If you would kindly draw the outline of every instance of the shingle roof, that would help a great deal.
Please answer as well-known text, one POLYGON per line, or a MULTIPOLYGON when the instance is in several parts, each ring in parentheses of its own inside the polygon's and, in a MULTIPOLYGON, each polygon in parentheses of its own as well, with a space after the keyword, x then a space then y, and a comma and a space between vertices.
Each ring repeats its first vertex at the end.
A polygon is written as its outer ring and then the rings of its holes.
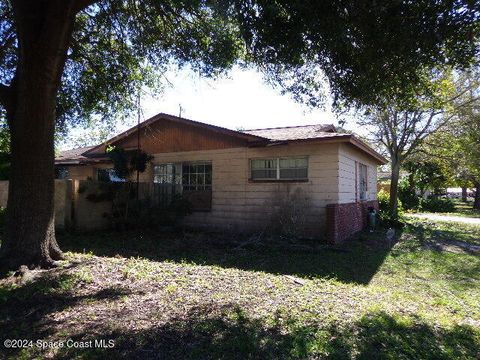
POLYGON ((88 158, 82 155, 86 152, 91 149, 95 147, 96 146, 86 146, 88 147, 83 147, 62 151, 55 159, 56 163, 78 163, 82 161, 83 160, 87 160, 88 158))
POLYGON ((241 132, 248 134, 262 137, 270 140, 279 141, 310 139, 341 136, 345 134, 336 133, 336 129, 332 124, 326 125, 317 124, 317 125, 294 126, 288 127, 267 128, 263 129, 244 130, 241 132))

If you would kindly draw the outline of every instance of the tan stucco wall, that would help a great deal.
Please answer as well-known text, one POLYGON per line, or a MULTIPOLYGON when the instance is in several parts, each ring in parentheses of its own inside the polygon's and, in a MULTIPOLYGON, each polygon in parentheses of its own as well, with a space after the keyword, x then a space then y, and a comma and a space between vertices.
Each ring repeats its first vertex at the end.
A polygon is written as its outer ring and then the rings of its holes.
MULTIPOLYGON (((376 182, 377 166, 375 161, 349 144, 333 143, 316 144, 296 143, 292 144, 267 147, 241 147, 237 148, 153 154, 154 159, 145 172, 141 174, 140 181, 149 183, 153 181, 153 166, 157 164, 183 162, 212 161, 212 210, 208 212, 196 212, 186 218, 184 224, 192 226, 207 226, 236 231, 261 231, 271 224, 276 213, 296 195, 305 211, 305 235, 321 237, 325 234, 326 218, 326 204, 356 202, 355 164, 359 162, 368 166, 368 189, 367 200, 376 200, 376 182), (307 155, 309 164, 307 182, 249 182, 249 160, 253 158, 286 157, 307 155)), ((77 229, 84 230, 104 227, 108 222, 104 215, 109 211, 109 203, 93 203, 85 199, 85 194, 79 194, 76 188, 76 211, 75 215, 77 229)), ((95 179, 96 167, 111 167, 111 165, 101 164, 93 166, 80 166, 83 177, 87 174, 95 179)), ((70 174, 75 174, 73 167, 70 174)))
MULTIPOLYGON (((199 226, 206 225, 241 231, 261 230, 269 224, 274 213, 279 211, 279 204, 287 200, 289 195, 296 193, 303 198, 302 204, 309 207, 305 209, 306 217, 306 233, 323 234, 325 223, 325 205, 338 201, 338 144, 311 145, 303 144, 290 144, 265 148, 239 148, 216 150, 158 154, 154 154, 153 164, 193 161, 212 161, 212 212, 198 212, 191 215, 185 220, 186 225, 199 226), (291 182, 287 183, 273 182, 249 182, 249 159, 263 157, 286 157, 289 156, 309 156, 309 167, 308 182, 291 182)), ((152 171, 150 166, 144 175, 150 182, 152 178, 152 171)))
POLYGON ((111 222, 107 216, 111 214, 112 208, 112 203, 109 201, 95 202, 87 199, 89 194, 97 194, 103 192, 100 188, 102 184, 94 181, 88 181, 83 180, 79 181, 74 181, 73 185, 74 203, 75 211, 74 209, 75 229, 85 231, 107 228, 111 222))
POLYGON ((80 166, 65 166, 68 170, 68 178, 71 179, 82 180, 93 179, 94 177, 94 167, 90 165, 84 165, 80 166))
POLYGON ((365 154, 357 150, 351 145, 342 143, 339 147, 339 164, 339 203, 348 203, 358 201, 359 194, 358 181, 356 183, 356 175, 359 176, 358 164, 361 163, 367 166, 367 197, 366 201, 377 199, 377 165, 373 159, 365 154))

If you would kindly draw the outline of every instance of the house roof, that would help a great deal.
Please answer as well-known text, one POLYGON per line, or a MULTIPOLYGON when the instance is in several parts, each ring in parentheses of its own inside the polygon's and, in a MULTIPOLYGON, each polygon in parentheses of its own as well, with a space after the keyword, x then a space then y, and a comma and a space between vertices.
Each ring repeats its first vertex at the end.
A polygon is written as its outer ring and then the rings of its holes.
POLYGON ((95 147, 96 146, 89 146, 85 147, 81 147, 73 149, 62 151, 55 159, 55 163, 60 164, 78 164, 83 160, 89 161, 88 160, 90 159, 82 155, 86 152, 95 147))
POLYGON ((331 124, 326 125, 318 124, 316 125, 293 126, 287 127, 282 127, 258 129, 244 130, 241 132, 248 134, 257 136, 276 141, 283 141, 318 138, 325 137, 332 137, 336 135, 344 135, 342 134, 337 134, 335 127, 331 124))
POLYGON ((92 162, 105 161, 105 150, 108 145, 111 145, 137 132, 139 128, 141 129, 148 126, 154 122, 161 121, 169 121, 204 129, 225 135, 235 137, 244 140, 248 146, 263 146, 284 143, 309 141, 320 142, 344 142, 352 144, 353 146, 375 158, 380 164, 384 164, 388 161, 370 146, 351 134, 337 133, 335 126, 331 124, 325 125, 320 124, 314 125, 295 126, 257 129, 238 131, 187 119, 162 113, 159 113, 151 118, 110 139, 104 143, 94 146, 80 148, 64 151, 55 159, 55 164, 80 164, 92 162))

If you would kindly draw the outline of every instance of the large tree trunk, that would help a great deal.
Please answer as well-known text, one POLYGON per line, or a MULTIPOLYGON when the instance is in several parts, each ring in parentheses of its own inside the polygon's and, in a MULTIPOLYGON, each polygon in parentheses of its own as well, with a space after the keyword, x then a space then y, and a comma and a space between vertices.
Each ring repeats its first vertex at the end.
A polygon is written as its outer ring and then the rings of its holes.
POLYGON ((64 0, 24 1, 13 1, 19 45, 19 61, 12 91, 14 100, 11 107, 7 108, 11 137, 12 162, 7 210, 7 231, 0 250, 0 266, 4 269, 14 269, 21 265, 46 268, 54 265, 54 261, 63 257, 55 238, 54 225, 54 139, 56 98, 65 62, 74 20, 73 1, 64 0))
POLYGON ((475 191, 475 196, 474 201, 473 208, 477 210, 480 210, 480 183, 476 183, 475 186, 476 186, 475 191))
POLYGON ((392 156, 391 163, 391 175, 390 198, 390 205, 389 203, 391 214, 395 216, 398 214, 398 187, 400 172, 400 164, 397 158, 392 156))
POLYGON ((461 198, 463 202, 467 202, 467 189, 466 187, 462 187, 461 189, 462 193, 461 198))

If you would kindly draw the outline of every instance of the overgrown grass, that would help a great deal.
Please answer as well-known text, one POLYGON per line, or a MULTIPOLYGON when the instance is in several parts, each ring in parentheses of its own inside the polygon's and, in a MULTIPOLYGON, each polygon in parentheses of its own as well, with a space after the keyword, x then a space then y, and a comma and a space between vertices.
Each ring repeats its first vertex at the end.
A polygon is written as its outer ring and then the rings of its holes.
POLYGON ((6 356, 13 358, 49 357, 53 358, 230 359, 478 359, 480 355, 480 258, 478 254, 454 251, 438 246, 447 240, 475 242, 480 227, 457 227, 453 224, 413 220, 403 229, 396 244, 388 244, 382 231, 361 234, 349 246, 337 247, 315 244, 285 244, 275 240, 238 248, 241 238, 209 234, 112 233, 99 235, 64 235, 60 240, 62 247, 69 249, 69 263, 62 268, 36 273, 33 279, 23 284, 12 278, 0 280, 0 340, 7 338, 43 339, 52 341, 110 339, 115 341, 115 348, 5 349, 6 356))

